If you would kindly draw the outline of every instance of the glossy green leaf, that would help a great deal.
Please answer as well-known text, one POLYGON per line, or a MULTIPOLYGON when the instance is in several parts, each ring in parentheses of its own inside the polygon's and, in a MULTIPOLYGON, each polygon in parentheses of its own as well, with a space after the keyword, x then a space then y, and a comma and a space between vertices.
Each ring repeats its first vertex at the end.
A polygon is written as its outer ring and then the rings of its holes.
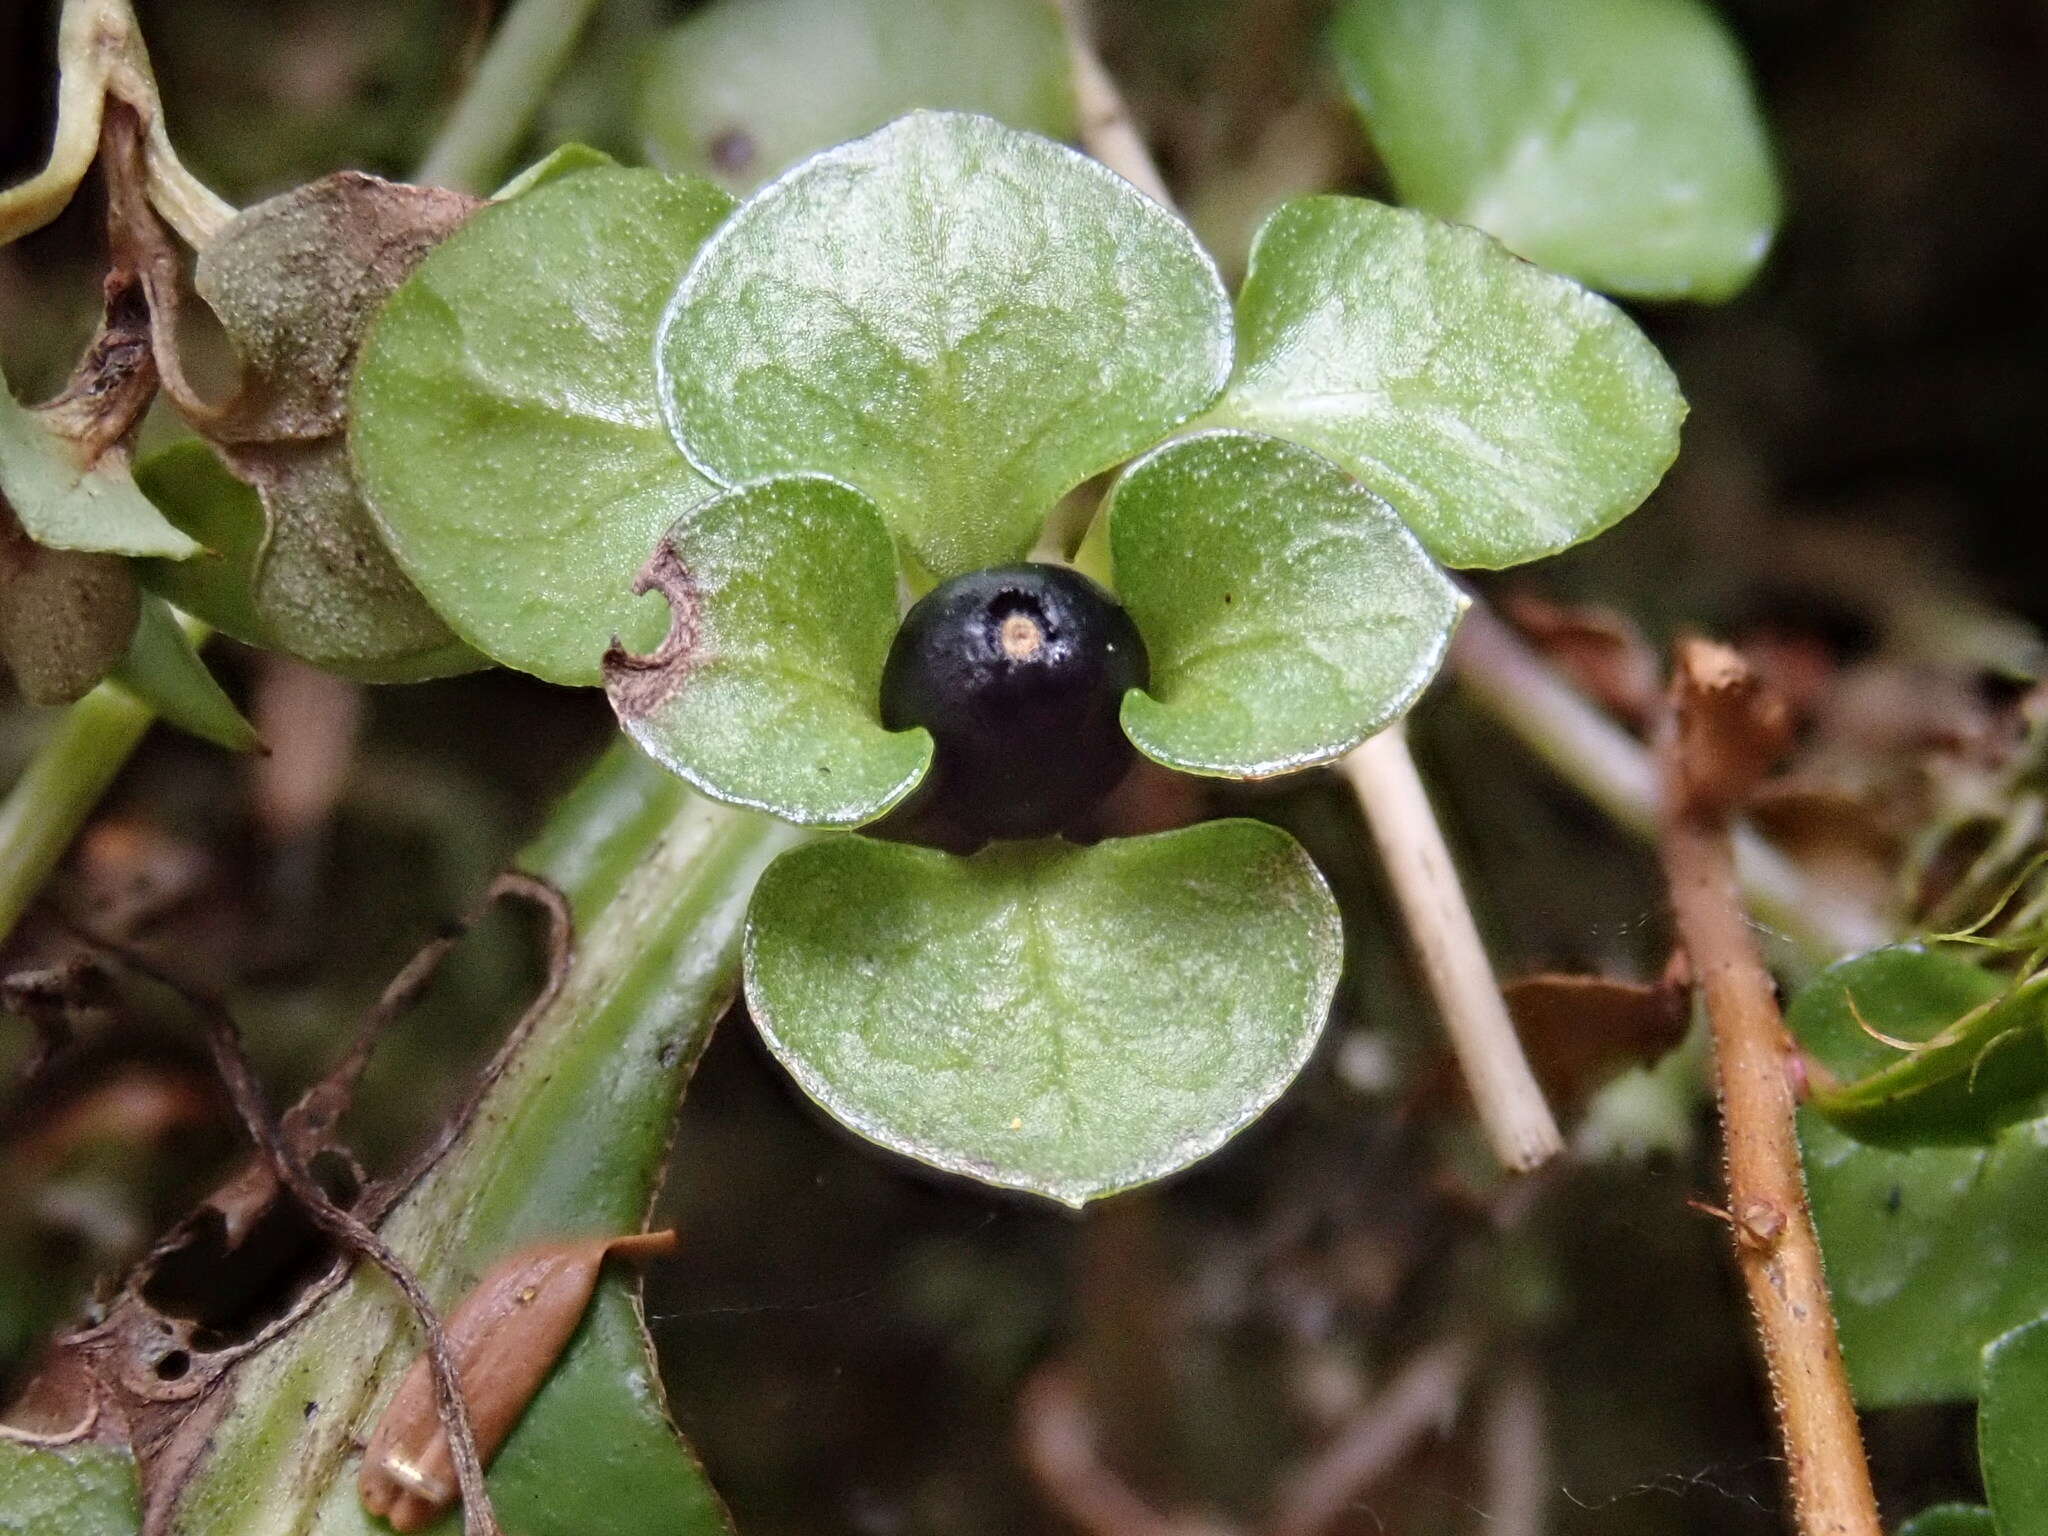
POLYGON ((1697 0, 1350 0, 1332 36, 1339 69, 1404 202, 1490 232, 1521 256, 1607 291, 1644 298, 1725 298, 1748 282, 1771 244, 1779 216, 1779 197, 1770 146, 1740 52, 1711 8, 1697 0))
POLYGON ((199 545, 172 524, 138 491, 129 474, 126 453, 110 452, 89 470, 82 469, 70 444, 46 428, 35 412, 16 401, 0 375, 0 496, 32 540, 48 548, 183 560, 199 552, 199 545))
POLYGON ((2011 1330, 1990 1343, 1983 1352, 1983 1385, 1978 1424, 1979 1457, 1989 1507, 1998 1536, 2048 1536, 2048 1317, 2011 1330))
POLYGON ((924 775, 934 748, 928 732, 885 730, 878 713, 881 674, 899 621, 894 550, 878 509, 857 491, 825 478, 790 476, 756 483, 711 500, 676 525, 651 571, 666 591, 675 615, 670 640, 650 657, 607 657, 606 689, 624 727, 651 755, 707 794, 802 825, 850 827, 874 820, 907 795, 924 775))
POLYGON ((1261 434, 1217 430, 1178 440, 1139 461, 1119 480, 1106 503, 1116 591, 1145 635, 1153 677, 1148 691, 1128 694, 1121 709, 1124 728, 1142 752, 1169 767, 1200 773, 1256 778, 1333 760, 1403 713, 1435 674, 1465 600, 1388 506, 1319 453, 1261 434))
MULTIPOLYGON (((1800 1115, 1807 1179, 1827 1265, 1846 1362, 1859 1403, 1867 1407, 1974 1397, 1978 1389, 1980 1349, 1995 1336, 2048 1310, 2048 1152, 2048 1120, 2012 1126, 1988 1148, 1931 1147, 1897 1152, 1859 1143, 1809 1108, 1800 1115)), ((1854 1075, 1898 1054, 1863 1032, 1845 1004, 1854 994, 1867 1024, 1897 1036, 1929 1035, 1998 991, 1999 981, 1959 958, 1893 947, 1845 960, 1823 973, 1794 999, 1786 1020, 1803 1045, 1838 1075, 1854 1075)))
POLYGON ((1959 1504, 1932 1506, 1912 1518, 1899 1528, 1898 1536, 1996 1536, 1996 1527, 1990 1510, 1984 1507, 1959 1504))
POLYGON ((1675 458, 1685 402, 1656 349, 1618 308, 1575 283, 1522 262, 1476 230, 1360 199, 1328 196, 1287 203, 1263 226, 1238 303, 1239 354, 1236 375, 1212 419, 1292 438, 1336 460, 1391 503, 1437 558, 1452 566, 1504 567, 1553 553, 1603 531, 1642 502, 1675 458))
MULTIPOLYGON (((526 863, 568 891, 578 922, 576 952, 560 990, 513 1047, 454 1146, 406 1195, 381 1228, 443 1308, 503 1254, 541 1238, 627 1231, 639 1224, 663 1160, 674 1103, 710 1027, 734 991, 743 905, 764 864, 798 835, 764 818, 702 802, 670 775, 621 745, 566 805, 526 863)), ((362 1439, 419 1347, 418 1329, 389 1284, 361 1266, 308 1317, 236 1370, 231 1401, 176 1512, 181 1536, 248 1536, 286 1529, 312 1536, 368 1536, 387 1529, 364 1514, 355 1487, 362 1439)), ((611 1270, 566 1354, 491 1467, 489 1480, 506 1527, 525 1536, 727 1536, 730 1526, 695 1461, 669 1424, 629 1278, 611 1270)), ((433 1529, 460 1530, 454 1513, 433 1529)))
POLYGON ((1013 127, 1062 139, 1072 137, 1075 116, 1067 44, 1054 6, 1014 0, 722 0, 692 13, 659 40, 647 59, 638 102, 638 121, 649 158, 661 168, 697 174, 742 194, 809 154, 865 134, 917 107, 983 112, 1013 127))
POLYGON ((1342 958, 1337 909, 1319 873, 1289 835, 1259 822, 1217 821, 1174 832, 1078 847, 1056 841, 997 844, 970 859, 856 836, 826 840, 782 857, 761 881, 747 926, 747 997, 766 1042, 809 1095, 857 1134, 938 1168, 1076 1205, 1183 1169, 1216 1148, 1273 1102, 1305 1063, 1323 1024, 1342 958))
POLYGON ((59 1448, 31 1446, 0 1438, 0 1536, 135 1536, 141 1517, 136 1469, 133 1457, 126 1449, 108 1445, 86 1444, 59 1448))
POLYGON ((1908 947, 1887 966, 1867 970, 1859 983, 1835 979, 1842 993, 1834 1028, 1880 1004, 1867 994, 1872 986, 1899 985, 1925 997, 1929 989, 1953 984, 1958 993, 1982 994, 1926 1034, 1883 1031, 1902 1043, 1929 1042, 1912 1052, 1863 1035, 1886 1054, 1875 1066, 1848 1081, 1818 1089, 1810 1106, 1860 1141, 1887 1146, 1988 1143, 2006 1126, 2048 1114, 2048 977, 2037 976, 2021 985, 1984 973, 1953 955, 1908 947))
POLYGON ((595 168, 568 175, 484 211, 430 255, 385 306, 364 347, 354 382, 351 447, 365 493, 385 539, 409 577, 457 633, 495 660, 556 682, 595 684, 603 651, 615 635, 644 650, 663 632, 659 604, 635 602, 630 585, 664 531, 709 491, 670 442, 658 412, 652 353, 659 318, 691 253, 731 207, 727 195, 705 184, 642 170, 595 168))
POLYGON ((159 597, 147 594, 142 601, 139 622, 127 653, 110 674, 110 680, 132 694, 168 723, 232 751, 251 751, 261 744, 258 737, 205 665, 172 609, 159 597))
MULTIPOLYGON (((204 545, 206 553, 187 561, 142 561, 137 568, 144 585, 176 606, 237 641, 267 649, 286 650, 256 606, 253 583, 265 536, 265 513, 257 491, 236 477, 204 442, 185 439, 145 457, 135 468, 136 483, 174 524, 204 545)), ((393 661, 328 661, 326 669, 365 683, 402 683, 450 675, 473 670, 483 659, 458 641, 393 661)))
POLYGON ((731 484, 781 472, 828 472, 871 495, 916 562, 939 578, 1024 556, 1058 497, 1077 483, 1149 446, 1215 397, 1230 362, 1228 304, 1213 266, 1178 219, 1094 162, 1054 143, 969 114, 919 112, 805 162, 763 190, 705 244, 664 324, 660 353, 666 406, 676 439, 707 474, 731 484))

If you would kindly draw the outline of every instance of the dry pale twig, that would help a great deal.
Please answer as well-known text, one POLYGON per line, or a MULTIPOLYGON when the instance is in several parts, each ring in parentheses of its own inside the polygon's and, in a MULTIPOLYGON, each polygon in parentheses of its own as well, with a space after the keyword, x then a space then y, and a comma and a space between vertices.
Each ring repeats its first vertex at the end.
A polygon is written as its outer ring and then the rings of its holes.
POLYGON ((1102 1458, 1080 1385, 1069 1367, 1056 1363, 1041 1367, 1026 1383, 1019 1397, 1017 1423, 1020 1455, 1040 1492, 1067 1519, 1090 1536, 1203 1536, 1215 1528, 1159 1513, 1102 1458))
POLYGON ((1760 773, 1776 726, 1739 657, 1724 647, 1693 640, 1680 645, 1660 753, 1662 854, 1680 936, 1691 958, 1712 1024, 1723 1124, 1729 1214, 1738 1265, 1750 1298, 1784 1448, 1795 1514, 1803 1536, 1879 1536, 1879 1521, 1806 1194, 1795 1126, 1794 1051, 1740 900, 1731 830, 1731 813, 1745 786, 1730 771, 1739 764, 1760 773))
POLYGON ((1340 1517, 1364 1491, 1402 1462, 1429 1431, 1444 1425, 1454 1416, 1472 1366, 1472 1351, 1466 1340, 1452 1339, 1424 1348, 1408 1361, 1385 1388, 1363 1407, 1323 1450, 1292 1473, 1277 1492, 1272 1516, 1265 1529, 1269 1536, 1316 1536, 1340 1517))

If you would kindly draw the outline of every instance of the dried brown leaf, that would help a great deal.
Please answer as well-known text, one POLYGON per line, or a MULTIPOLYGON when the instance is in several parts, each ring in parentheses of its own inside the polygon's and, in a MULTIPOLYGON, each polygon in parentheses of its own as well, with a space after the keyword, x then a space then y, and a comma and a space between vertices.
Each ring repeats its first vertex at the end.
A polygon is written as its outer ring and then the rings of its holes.
MULTIPOLYGON (((639 1259, 672 1252, 677 1244, 673 1230, 542 1243, 517 1253, 496 1264, 453 1310, 443 1326, 469 1411, 478 1454, 486 1465, 500 1449, 566 1347, 590 1302, 602 1264, 610 1254, 639 1259)), ((457 1501, 454 1460, 438 1406, 430 1359, 424 1353, 411 1365, 368 1440, 358 1483, 364 1507, 402 1532, 420 1531, 457 1501)))
POLYGON ((1543 973, 1506 983, 1504 996, 1532 1066, 1548 1097, 1568 1109, 1582 1105, 1594 1090, 1626 1067, 1653 1063, 1681 1042, 1690 1020, 1686 981, 1669 976, 1648 984, 1586 974, 1543 973))
POLYGON ((1504 600, 1503 609, 1516 627, 1585 693, 1618 718, 1639 729, 1652 719, 1659 702, 1659 663, 1656 653, 1633 622, 1618 611, 1601 607, 1556 604, 1527 593, 1513 593, 1504 600))
POLYGON ((482 205, 480 200, 444 189, 409 186, 344 171, 249 207, 228 224, 200 256, 194 286, 219 317, 241 366, 237 388, 223 403, 208 402, 190 386, 177 355, 173 320, 178 297, 175 263, 164 258, 162 234, 145 208, 133 212, 155 257, 150 269, 155 345, 165 387, 187 420, 213 443, 235 474, 259 492, 268 525, 254 574, 254 602, 281 646, 310 660, 340 665, 390 662, 455 645, 455 638, 410 584, 383 543, 354 482, 346 447, 349 380, 357 350, 379 306, 425 256, 482 205))

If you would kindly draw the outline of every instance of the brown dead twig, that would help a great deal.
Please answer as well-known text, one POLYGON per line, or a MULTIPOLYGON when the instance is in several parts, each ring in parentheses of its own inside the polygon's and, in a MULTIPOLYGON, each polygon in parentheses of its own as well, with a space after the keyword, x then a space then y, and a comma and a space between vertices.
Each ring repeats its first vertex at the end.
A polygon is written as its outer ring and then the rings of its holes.
POLYGON ((1737 1263, 1749 1295, 1782 1441, 1796 1520, 1803 1536, 1879 1536, 1880 1525, 1806 1194, 1796 1132, 1795 1049, 1785 1030, 1772 983, 1745 917, 1738 887, 1732 831, 1734 812, 1784 745, 1785 715, 1737 653, 1723 646, 1693 639, 1680 644, 1658 755, 1662 794, 1659 841, 1680 937, 1691 958, 1711 1021, 1723 1125, 1729 1219, 1737 1263))

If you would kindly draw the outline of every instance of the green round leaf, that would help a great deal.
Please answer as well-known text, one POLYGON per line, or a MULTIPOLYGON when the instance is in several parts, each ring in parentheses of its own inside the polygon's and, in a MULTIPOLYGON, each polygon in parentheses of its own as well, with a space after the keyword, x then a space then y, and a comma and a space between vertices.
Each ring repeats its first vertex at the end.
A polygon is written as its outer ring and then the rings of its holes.
POLYGON ((651 51, 641 85, 637 117, 649 159, 662 168, 697 174, 742 194, 807 155, 864 134, 917 107, 983 112, 1014 127, 1061 138, 1071 137, 1075 114, 1066 41, 1054 6, 1013 0, 723 0, 696 11, 665 34, 651 51))
POLYGON ((1501 568, 1555 552, 1599 533, 1641 504, 1673 460, 1685 407, 1674 378, 1653 345, 1617 307, 1570 281, 1525 263, 1476 230, 1360 199, 1326 195, 1287 203, 1263 226, 1240 299, 1238 371, 1213 419, 1291 438, 1332 457, 1391 503, 1436 557, 1451 566, 1501 568))
MULTIPOLYGON (((186 561, 144 560, 136 565, 142 583, 172 604, 238 641, 265 649, 286 650, 256 606, 254 594, 257 568, 264 548, 266 516, 258 491, 235 476, 205 443, 190 438, 170 445, 142 460, 135 468, 136 484, 175 526, 194 537, 208 552, 186 561)), ((330 660, 320 663, 325 669, 364 683, 396 683, 426 680, 471 671, 484 664, 484 657, 456 641, 393 660, 330 660)))
POLYGON ((1608 291, 1645 298, 1724 299, 1747 283, 1770 246, 1781 210, 1771 151, 1742 57, 1714 12, 1698 0, 1353 0, 1341 14, 1332 42, 1341 73, 1403 200, 1495 235, 1519 255, 1608 291))
POLYGON ((1152 665, 1151 687, 1126 696, 1121 710, 1125 731, 1146 756, 1186 772, 1257 778, 1334 760, 1403 713, 1435 674, 1465 601, 1391 509, 1326 458, 1293 444, 1256 433, 1215 430, 1175 441, 1138 462, 1120 479, 1106 504, 1115 586, 1146 639, 1152 665))
POLYGON ((1233 820, 1080 848, 1057 841, 997 844, 970 859, 856 836, 822 841, 783 855, 764 876, 749 913, 746 995, 767 1044, 811 1097, 857 1134, 935 1167, 1076 1205, 1183 1169, 1216 1148, 1273 1102, 1305 1063, 1326 1017, 1342 957, 1337 909, 1321 877, 1292 837, 1263 823, 1233 820))
POLYGON ((2000 1536, 2048 1536, 2048 1317, 2011 1330, 1988 1345, 1983 1352, 1983 1387, 1978 1424, 1979 1455, 1988 1502, 2000 1536))
POLYGON ((709 501, 676 525, 651 563, 644 584, 664 590, 673 611, 670 638, 649 657, 614 652, 605 658, 605 687, 622 724, 648 753, 707 794, 802 825, 852 827, 879 817, 914 788, 930 762, 934 744, 925 730, 890 732, 879 721, 879 681, 898 623, 896 562, 887 530, 874 504, 848 487, 822 477, 794 476, 758 482, 709 501))
MULTIPOLYGON (((1995 1336, 2048 1310, 2048 1206, 2040 1197, 2048 1181, 2048 1120, 2006 1129, 1990 1147, 1930 1147, 1900 1152, 1861 1144, 1809 1108, 1800 1114, 1807 1178, 1836 1308, 1842 1347, 1858 1402, 1865 1407, 1970 1398, 1979 1390, 1979 1350, 1995 1336)), ((1899 947, 1857 956, 1831 967, 1800 993, 1787 1013, 1787 1024, 1805 1047, 1838 1075, 1854 1076, 1898 1054, 1863 1031, 1845 1003, 1853 995, 1865 1022, 1888 1035, 1925 1038, 1999 991, 1999 980, 1951 954, 1899 947)))
POLYGON ((545 182, 516 200, 488 207, 430 255, 385 306, 363 349, 354 384, 351 444, 361 483, 385 539, 408 575, 447 622, 472 645, 505 664, 563 684, 594 684, 605 647, 616 634, 644 647, 662 633, 658 608, 633 601, 630 584, 664 530, 709 492, 669 441, 657 408, 651 350, 661 311, 690 255, 731 206, 725 194, 707 185, 648 171, 598 167, 545 182))
POLYGON ((1229 306, 1213 266, 1180 221, 1094 162, 1054 143, 966 114, 921 112, 805 162, 761 192, 705 244, 665 322, 660 351, 665 402, 677 441, 705 473, 731 484, 779 472, 828 472, 873 496, 898 538, 928 573, 941 578, 1023 556, 1058 497, 1085 478, 1132 456, 1211 401, 1230 366, 1229 306))

